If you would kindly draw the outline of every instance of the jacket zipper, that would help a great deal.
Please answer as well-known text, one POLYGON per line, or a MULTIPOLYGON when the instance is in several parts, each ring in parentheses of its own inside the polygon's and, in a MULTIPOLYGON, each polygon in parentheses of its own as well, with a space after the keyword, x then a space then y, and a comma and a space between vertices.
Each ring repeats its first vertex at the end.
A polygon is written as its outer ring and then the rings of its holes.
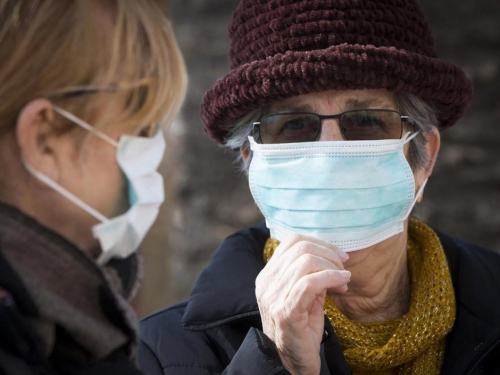
POLYGON ((498 336, 488 347, 476 356, 477 360, 474 360, 471 366, 469 367, 470 369, 471 370, 467 371, 467 375, 473 375, 475 371, 482 362, 493 349, 499 344, 500 344, 500 336, 498 336))
POLYGON ((215 322, 204 324, 194 325, 184 326, 185 329, 192 331, 200 331, 213 328, 231 322, 244 318, 252 316, 258 315, 261 313, 258 311, 254 311, 252 312, 244 313, 242 314, 227 318, 215 322))

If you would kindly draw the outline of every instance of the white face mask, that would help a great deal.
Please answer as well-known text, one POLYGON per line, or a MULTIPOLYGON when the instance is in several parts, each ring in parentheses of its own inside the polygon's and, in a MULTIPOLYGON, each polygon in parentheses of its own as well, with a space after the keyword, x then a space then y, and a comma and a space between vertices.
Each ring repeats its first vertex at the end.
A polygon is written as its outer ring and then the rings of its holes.
POLYGON ((282 242, 291 232, 312 236, 334 244, 346 252, 367 248, 403 231, 403 224, 424 188, 426 180, 415 195, 414 176, 404 154, 403 146, 419 133, 408 137, 409 133, 399 140, 310 142, 285 144, 257 144, 251 136, 250 143, 253 152, 249 174, 249 184, 254 199, 264 216, 272 237, 282 242))
POLYGON ((28 171, 36 177, 90 214, 102 223, 92 227, 94 237, 100 241, 102 252, 98 259, 99 264, 105 264, 112 258, 126 258, 135 252, 158 216, 159 208, 164 200, 164 189, 163 178, 157 171, 164 154, 166 146, 163 134, 160 130, 154 137, 148 138, 122 135, 118 142, 61 108, 54 106, 55 111, 64 117, 99 137, 111 145, 117 148, 117 161, 126 178, 128 184, 130 209, 124 214, 110 220, 45 175, 37 171, 26 162, 24 163, 28 171))

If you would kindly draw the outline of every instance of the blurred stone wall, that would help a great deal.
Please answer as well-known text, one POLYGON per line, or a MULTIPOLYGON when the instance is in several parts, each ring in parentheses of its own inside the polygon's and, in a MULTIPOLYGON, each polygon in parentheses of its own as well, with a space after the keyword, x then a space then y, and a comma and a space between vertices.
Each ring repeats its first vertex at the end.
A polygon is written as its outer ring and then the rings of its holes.
MULTIPOLYGON (((170 133, 172 142, 176 144, 164 166, 172 188, 171 200, 148 242, 147 269, 148 274, 141 298, 141 314, 149 313, 164 305, 181 300, 189 295, 193 282, 224 238, 236 231, 260 221, 261 217, 251 197, 245 177, 237 171, 234 161, 235 155, 220 148, 203 133, 199 112, 199 104, 204 93, 216 80, 228 71, 229 41, 227 31, 232 12, 238 4, 238 0, 170 0, 170 11, 180 45, 185 57, 190 77, 189 93, 180 119, 170 133)), ((434 31, 440 57, 463 66, 475 85, 475 99, 469 112, 451 131, 444 131, 440 156, 433 176, 426 188, 424 202, 419 206, 418 215, 435 227, 454 236, 500 251, 500 1, 482 0, 420 0, 434 31)))

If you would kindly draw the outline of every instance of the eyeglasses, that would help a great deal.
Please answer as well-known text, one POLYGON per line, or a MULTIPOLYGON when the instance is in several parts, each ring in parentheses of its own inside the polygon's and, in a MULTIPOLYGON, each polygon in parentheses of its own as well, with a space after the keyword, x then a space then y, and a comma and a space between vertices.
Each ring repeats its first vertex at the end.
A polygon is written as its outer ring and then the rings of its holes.
POLYGON ((415 121, 408 116, 403 116, 396 111, 376 109, 351 110, 337 115, 319 115, 314 113, 298 112, 275 114, 262 117, 259 122, 253 123, 253 133, 258 143, 267 144, 311 142, 317 141, 321 134, 323 120, 330 119, 338 119, 341 132, 344 139, 355 141, 367 140, 400 139, 403 133, 403 123, 407 122, 413 126, 415 121))
MULTIPOLYGON (((136 82, 136 84, 119 83, 115 83, 105 86, 87 85, 89 86, 77 86, 55 90, 45 94, 44 97, 49 99, 54 98, 62 98, 67 99, 77 97, 84 95, 104 93, 111 92, 115 92, 122 89, 127 89, 144 86, 150 82, 149 77, 136 82)), ((136 135, 140 137, 150 138, 156 135, 161 129, 161 123, 155 123, 141 127, 136 135)), ((71 113, 67 112, 72 116, 74 116, 71 113)))

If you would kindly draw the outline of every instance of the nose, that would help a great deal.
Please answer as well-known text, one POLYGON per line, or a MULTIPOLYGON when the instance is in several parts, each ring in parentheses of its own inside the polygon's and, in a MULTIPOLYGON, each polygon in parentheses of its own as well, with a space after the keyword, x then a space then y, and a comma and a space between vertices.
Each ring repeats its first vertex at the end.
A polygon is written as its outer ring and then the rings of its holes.
POLYGON ((344 140, 340 127, 338 119, 324 119, 322 123, 322 127, 320 136, 318 141, 340 141, 344 140))

